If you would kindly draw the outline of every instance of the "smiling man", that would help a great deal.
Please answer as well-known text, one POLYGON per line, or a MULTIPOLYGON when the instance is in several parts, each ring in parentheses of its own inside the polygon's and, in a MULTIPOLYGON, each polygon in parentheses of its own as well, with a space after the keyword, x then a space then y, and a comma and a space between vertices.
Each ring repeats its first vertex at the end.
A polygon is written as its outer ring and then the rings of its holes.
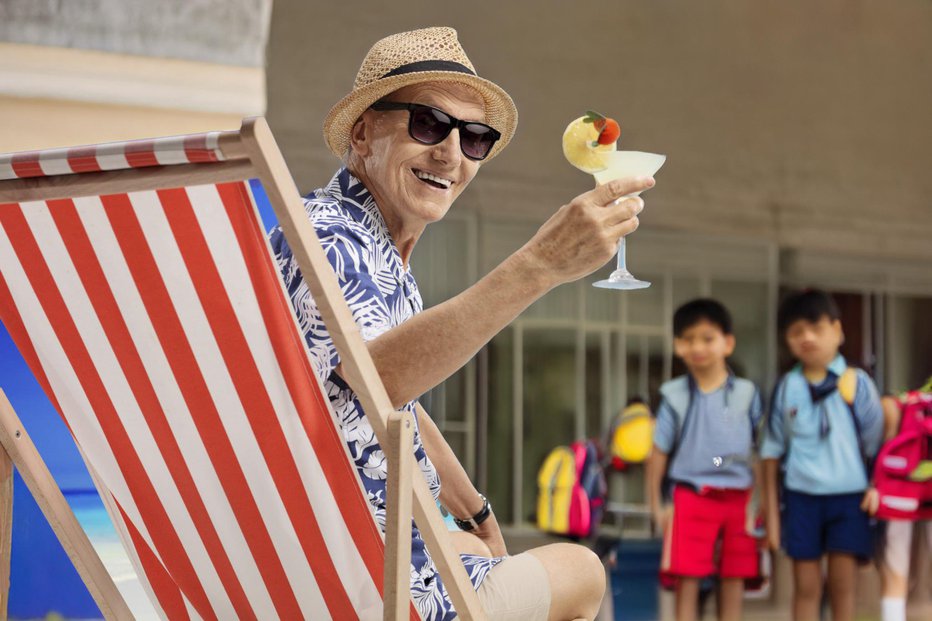
MULTIPOLYGON (((416 399, 451 375, 524 309, 555 286, 583 277, 605 264, 613 255, 620 237, 636 229, 643 199, 621 197, 652 187, 653 178, 619 180, 580 195, 559 209, 531 240, 472 287, 443 303, 425 311, 408 260, 426 226, 441 219, 485 163, 500 153, 514 135, 518 114, 510 97, 499 86, 478 76, 451 28, 431 28, 392 35, 376 43, 363 60, 352 91, 334 106, 323 125, 328 148, 345 163, 327 186, 310 194, 304 203, 394 406, 418 414, 414 447, 416 459, 433 492, 465 529, 454 540, 489 619, 539 620, 593 619, 606 589, 601 561, 587 548, 573 544, 554 544, 509 557, 492 507, 476 489, 429 415, 416 407, 416 399)), ((385 529, 385 459, 353 389, 343 378, 339 357, 281 231, 275 229, 271 241, 317 373, 326 390, 380 526, 385 529)), ((412 597, 424 619, 453 619, 456 614, 418 530, 412 529, 412 597)))

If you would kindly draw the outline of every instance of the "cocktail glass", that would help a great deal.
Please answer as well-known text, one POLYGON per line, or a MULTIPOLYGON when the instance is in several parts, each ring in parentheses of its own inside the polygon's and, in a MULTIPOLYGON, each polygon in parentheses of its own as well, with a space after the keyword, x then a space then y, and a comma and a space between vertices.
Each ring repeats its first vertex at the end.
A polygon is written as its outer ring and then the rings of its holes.
MULTIPOLYGON (((665 155, 634 151, 617 151, 606 154, 609 166, 603 170, 593 173, 597 184, 601 185, 619 178, 653 176, 662 166, 666 159, 665 155)), ((624 290, 640 289, 649 287, 651 283, 647 281, 639 280, 630 273, 626 267, 626 246, 625 237, 621 237, 618 246, 616 268, 607 279, 594 282, 593 287, 624 290)), ((636 196, 641 193, 637 192, 617 200, 632 196, 636 196)))

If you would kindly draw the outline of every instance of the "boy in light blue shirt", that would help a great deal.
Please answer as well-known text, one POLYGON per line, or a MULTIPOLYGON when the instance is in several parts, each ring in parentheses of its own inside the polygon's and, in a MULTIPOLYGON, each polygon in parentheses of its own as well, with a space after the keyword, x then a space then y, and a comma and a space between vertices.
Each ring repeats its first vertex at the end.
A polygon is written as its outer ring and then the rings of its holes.
POLYGON ((838 351, 843 339, 839 310, 827 292, 808 290, 791 295, 781 305, 778 314, 779 329, 798 364, 782 377, 776 388, 760 454, 764 467, 768 543, 775 549, 781 544, 781 520, 778 497, 778 473, 783 462, 783 489, 782 540, 787 553, 794 561, 793 618, 798 621, 818 619, 822 592, 822 556, 828 555, 828 580, 833 620, 854 620, 856 561, 866 561, 872 552, 868 517, 861 507, 868 484, 867 460, 877 453, 882 435, 882 412, 877 389, 868 375, 860 369, 850 370, 838 351))
POLYGON ((664 535, 664 552, 660 571, 675 580, 677 621, 692 621, 696 618, 701 580, 714 574, 720 578, 718 617, 724 621, 741 618, 744 580, 758 576, 758 544, 748 531, 748 507, 754 479, 752 471, 757 427, 761 417, 760 395, 751 381, 733 375, 725 362, 736 346, 729 312, 713 299, 696 299, 679 307, 673 317, 675 354, 682 359, 689 373, 666 382, 661 388, 662 401, 658 411, 649 468, 648 496, 654 522, 664 535), (672 483, 672 517, 660 498, 664 472, 672 483))

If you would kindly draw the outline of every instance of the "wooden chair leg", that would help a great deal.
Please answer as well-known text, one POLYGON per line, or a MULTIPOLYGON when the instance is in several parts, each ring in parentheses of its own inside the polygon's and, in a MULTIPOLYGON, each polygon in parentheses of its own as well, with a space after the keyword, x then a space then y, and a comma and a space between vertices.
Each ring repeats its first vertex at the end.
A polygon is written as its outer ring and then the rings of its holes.
POLYGON ((384 584, 384 621, 400 621, 410 618, 410 577, 413 489, 412 473, 414 466, 413 444, 414 424, 410 413, 394 412, 389 418, 387 427, 389 442, 384 448, 388 462, 384 584))
POLYGON ((0 446, 0 620, 6 621, 8 614, 8 604, 10 584, 10 574, 12 531, 13 485, 13 463, 5 449, 0 446))
POLYGON ((105 619, 133 619, 132 614, 69 506, 4 393, 0 389, 0 451, 8 455, 23 479, 98 606, 105 619))

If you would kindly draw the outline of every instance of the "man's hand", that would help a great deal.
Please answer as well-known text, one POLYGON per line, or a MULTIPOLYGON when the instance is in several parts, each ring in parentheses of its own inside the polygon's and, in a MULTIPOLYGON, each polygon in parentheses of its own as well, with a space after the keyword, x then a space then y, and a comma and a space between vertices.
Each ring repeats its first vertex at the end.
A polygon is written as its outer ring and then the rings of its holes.
POLYGON ((875 515, 879 507, 879 493, 875 487, 869 487, 865 492, 865 493, 860 506, 861 510, 871 516, 875 515))
POLYGON ((638 215, 644 207, 644 201, 639 197, 630 195, 646 190, 654 185, 653 177, 618 179, 579 195, 562 207, 544 224, 530 241, 522 248, 553 281, 554 286, 575 280, 589 274, 607 263, 616 251, 619 239, 638 228, 638 215))

